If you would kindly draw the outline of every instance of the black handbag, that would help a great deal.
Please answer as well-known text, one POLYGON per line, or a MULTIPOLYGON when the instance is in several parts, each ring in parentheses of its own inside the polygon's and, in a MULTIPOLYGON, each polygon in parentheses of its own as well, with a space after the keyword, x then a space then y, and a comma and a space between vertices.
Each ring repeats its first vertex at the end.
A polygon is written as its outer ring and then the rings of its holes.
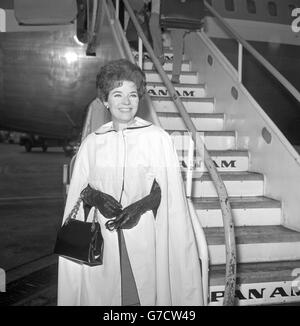
POLYGON ((79 263, 91 266, 102 265, 103 263, 103 255, 104 241, 101 232, 101 228, 97 218, 97 210, 95 207, 93 221, 91 222, 82 221, 76 219, 76 218, 82 199, 79 198, 73 209, 59 230, 57 236, 54 253, 79 263))
POLYGON ((203 24, 204 11, 204 7, 203 0, 161 0, 160 9, 160 26, 163 28, 177 28, 189 30, 200 30, 203 24))

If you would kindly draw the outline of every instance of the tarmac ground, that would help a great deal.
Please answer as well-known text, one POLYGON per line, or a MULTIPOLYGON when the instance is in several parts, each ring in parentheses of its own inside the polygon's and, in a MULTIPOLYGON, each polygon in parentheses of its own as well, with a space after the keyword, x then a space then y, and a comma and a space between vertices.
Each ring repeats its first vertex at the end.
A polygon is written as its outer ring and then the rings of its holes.
POLYGON ((57 269, 57 256, 53 252, 57 231, 60 226, 64 207, 63 164, 69 163, 70 158, 66 157, 62 149, 57 147, 50 148, 44 154, 39 148, 35 148, 29 153, 25 152, 24 148, 16 144, 0 143, 0 268, 6 272, 6 292, 0 292, 0 305, 56 305, 57 269))

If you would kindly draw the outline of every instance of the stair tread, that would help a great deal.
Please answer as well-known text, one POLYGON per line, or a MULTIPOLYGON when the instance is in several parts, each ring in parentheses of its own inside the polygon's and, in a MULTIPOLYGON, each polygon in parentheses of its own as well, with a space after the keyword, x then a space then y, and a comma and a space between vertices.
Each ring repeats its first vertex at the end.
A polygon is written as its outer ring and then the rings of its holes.
MULTIPOLYGON (((181 83, 174 85, 175 89, 178 87, 183 87, 200 88, 204 88, 205 86, 205 84, 203 83, 181 83)), ((166 87, 164 83, 162 82, 147 82, 147 86, 151 86, 166 87)))
MULTIPOLYGON (((163 50, 164 54, 166 52, 172 52, 173 50, 173 48, 171 46, 163 45, 163 50)), ((149 56, 148 52, 146 51, 143 53, 149 56)), ((132 51, 138 53, 138 51, 134 50, 132 51)))
MULTIPOLYGON (((190 117, 192 117, 199 118, 197 117, 206 118, 219 118, 223 119, 224 117, 224 113, 188 113, 190 117)), ((177 117, 181 118, 181 114, 176 112, 157 112, 157 115, 160 117, 177 118, 177 117)))
MULTIPOLYGON (((199 73, 196 71, 182 71, 181 70, 180 75, 196 75, 199 73)), ((152 73, 159 74, 156 70, 152 69, 143 69, 144 73, 152 73)), ((172 74, 172 70, 164 70, 166 74, 172 74)))
MULTIPOLYGON (((227 130, 217 131, 214 130, 210 131, 204 131, 198 130, 198 132, 200 132, 204 134, 205 135, 214 136, 218 136, 231 135, 235 136, 235 131, 225 131, 227 130)), ((179 134, 187 134, 188 132, 188 130, 172 129, 165 129, 165 131, 172 134, 172 133, 177 132, 179 134)))
MULTIPOLYGON (((242 197, 229 197, 229 201, 232 209, 237 209, 242 208, 240 209, 259 208, 281 208, 281 202, 277 200, 268 197, 262 196, 244 196, 242 197)), ((220 209, 220 203, 218 197, 204 197, 200 198, 191 198, 194 205, 195 209, 220 209)))
MULTIPOLYGON (((190 62, 191 61, 187 59, 183 59, 182 62, 182 64, 189 64, 190 62)), ((151 58, 144 58, 144 62, 147 63, 145 62, 150 63, 148 62, 152 63, 152 62, 151 58)), ((172 61, 166 61, 165 64, 168 63, 172 63, 172 61)))
MULTIPOLYGON (((291 275, 291 271, 300 266, 300 260, 296 260, 294 261, 287 261, 265 262, 245 263, 241 263, 237 264, 237 284, 259 283, 264 282, 289 281, 294 280, 296 277, 291 275)), ((225 282, 226 266, 227 265, 224 264, 220 265, 214 265, 210 266, 210 286, 219 285, 224 285, 225 282)))
MULTIPOLYGON (((247 157, 249 156, 249 152, 246 150, 210 150, 208 151, 211 157, 212 156, 216 157, 220 156, 232 156, 247 157)), ((177 152, 179 152, 182 154, 187 154, 188 152, 188 150, 184 150, 178 149, 177 152)), ((198 153, 195 150, 194 155, 198 153)))
MULTIPOLYGON (((219 172, 219 174, 223 181, 247 181, 252 180, 250 181, 257 180, 262 180, 264 179, 264 175, 260 173, 248 171, 229 171, 227 172, 219 172)), ((193 174, 193 180, 209 181, 211 180, 211 176, 208 172, 194 171, 193 174)), ((184 180, 187 173, 185 170, 181 172, 183 177, 184 180)))
MULTIPOLYGON (((184 102, 214 102, 214 98, 212 97, 180 97, 181 101, 184 102)), ((156 96, 150 95, 152 101, 173 101, 172 97, 168 96, 156 96)))
MULTIPOLYGON (((289 229, 281 225, 274 225, 270 226, 241 226, 235 227, 235 234, 236 244, 246 244, 269 243, 297 242, 300 242, 300 232, 289 229)), ((207 227, 203 229, 205 233, 208 245, 225 245, 224 228, 222 227, 207 227)))

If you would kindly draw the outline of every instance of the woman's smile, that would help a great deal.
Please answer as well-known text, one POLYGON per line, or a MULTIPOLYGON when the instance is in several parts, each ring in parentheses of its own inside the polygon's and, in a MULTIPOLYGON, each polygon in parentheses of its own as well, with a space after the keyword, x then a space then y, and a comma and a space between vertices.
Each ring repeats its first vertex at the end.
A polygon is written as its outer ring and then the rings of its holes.
POLYGON ((113 89, 109 93, 107 102, 104 102, 105 105, 108 106, 111 113, 113 122, 116 129, 118 130, 125 127, 130 124, 133 120, 137 111, 139 102, 139 98, 136 86, 134 82, 125 80, 121 86, 113 89))
POLYGON ((125 112, 129 112, 133 109, 131 108, 119 108, 120 111, 125 112))

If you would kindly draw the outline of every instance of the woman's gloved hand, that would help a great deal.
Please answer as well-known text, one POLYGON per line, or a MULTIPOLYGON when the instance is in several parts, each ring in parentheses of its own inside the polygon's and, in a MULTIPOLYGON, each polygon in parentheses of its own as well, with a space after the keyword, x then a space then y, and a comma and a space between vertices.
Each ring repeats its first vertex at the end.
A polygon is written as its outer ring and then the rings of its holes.
POLYGON ((112 196, 102 192, 94 189, 89 185, 84 189, 83 189, 80 195, 80 196, 85 204, 91 206, 95 206, 105 218, 110 219, 119 215, 122 211, 122 205, 114 198, 112 196))
POLYGON ((126 229, 130 229, 137 225, 140 219, 141 215, 145 213, 148 209, 147 208, 146 197, 130 205, 125 208, 124 209, 121 214, 118 215, 115 220, 108 221, 111 223, 106 223, 113 227, 113 229, 120 229, 118 228, 126 229))
POLYGON ((161 198, 161 190, 156 180, 154 180, 150 194, 146 196, 140 200, 124 208, 122 212, 117 216, 115 220, 112 220, 106 223, 106 225, 109 230, 118 229, 130 229, 136 226, 140 219, 141 215, 142 215, 149 210, 152 210, 155 217, 161 198))

